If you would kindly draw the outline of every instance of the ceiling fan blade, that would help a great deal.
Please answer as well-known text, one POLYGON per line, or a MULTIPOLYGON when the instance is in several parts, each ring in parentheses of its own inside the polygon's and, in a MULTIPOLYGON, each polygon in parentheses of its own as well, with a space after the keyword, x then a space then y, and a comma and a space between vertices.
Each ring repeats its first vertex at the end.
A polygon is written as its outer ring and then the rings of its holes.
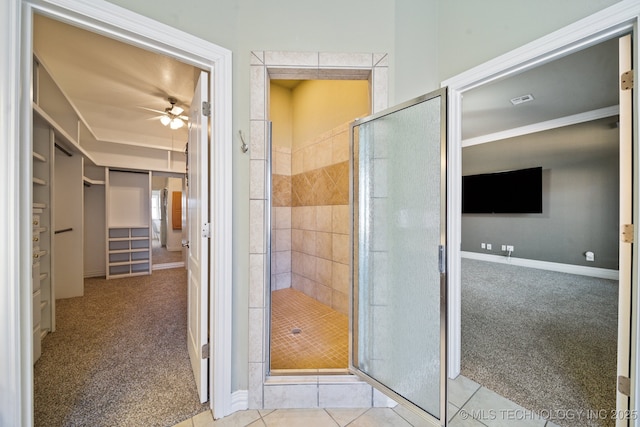
POLYGON ((178 116, 180 119, 186 122, 187 121, 189 121, 189 117, 184 115, 178 116))
POLYGON ((159 114, 165 114, 165 111, 149 108, 148 107, 138 106, 138 108, 153 112, 159 114))
POLYGON ((176 106, 174 105, 170 111, 171 114, 178 116, 184 112, 184 109, 178 106, 176 106))

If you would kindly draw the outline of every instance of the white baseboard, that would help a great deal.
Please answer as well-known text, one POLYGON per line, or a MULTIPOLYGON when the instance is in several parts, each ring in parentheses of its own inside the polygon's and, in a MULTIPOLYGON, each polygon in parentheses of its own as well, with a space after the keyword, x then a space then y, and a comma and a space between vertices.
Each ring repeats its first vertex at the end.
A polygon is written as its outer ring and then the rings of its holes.
POLYGON ((152 266, 152 270, 156 270, 169 269, 175 268, 184 267, 184 262, 180 261, 180 262, 165 263, 159 264, 153 264, 152 266))
POLYGON ((231 398, 231 413, 248 409, 248 390, 239 390, 232 393, 231 398))
POLYGON ((619 274, 618 270, 600 268, 567 264, 544 261, 526 259, 514 257, 509 257, 498 255, 478 253, 475 252, 461 251, 461 257, 465 258, 520 266, 573 274, 600 278, 614 280, 619 280, 619 274))
POLYGON ((107 276, 106 275, 106 270, 96 270, 92 271, 85 271, 84 274, 84 278, 103 277, 107 276))

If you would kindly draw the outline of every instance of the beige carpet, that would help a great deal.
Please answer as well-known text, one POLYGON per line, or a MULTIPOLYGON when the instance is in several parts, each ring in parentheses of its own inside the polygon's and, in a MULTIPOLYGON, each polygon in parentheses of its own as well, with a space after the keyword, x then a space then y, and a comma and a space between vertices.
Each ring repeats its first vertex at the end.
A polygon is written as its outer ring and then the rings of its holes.
MULTIPOLYGON (((618 289, 616 281, 467 259, 462 259, 462 374, 488 388, 528 409, 544 414, 585 414, 589 411, 610 414, 615 410, 618 289)), ((562 417, 553 421, 562 427, 615 426, 614 419, 583 416, 579 418, 562 417)))
POLYGON ((186 346, 187 289, 185 269, 158 270, 149 276, 108 280, 95 278, 85 280, 85 296, 57 301, 57 331, 44 339, 41 357, 34 367, 35 395, 35 426, 171 426, 208 409, 206 405, 199 404, 186 346))

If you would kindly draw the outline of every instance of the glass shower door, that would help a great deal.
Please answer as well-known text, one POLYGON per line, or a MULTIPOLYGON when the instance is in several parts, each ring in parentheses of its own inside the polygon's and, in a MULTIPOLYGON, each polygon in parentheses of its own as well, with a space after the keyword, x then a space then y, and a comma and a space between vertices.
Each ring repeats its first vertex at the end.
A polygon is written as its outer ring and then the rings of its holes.
POLYGON ((446 309, 445 247, 446 229, 446 88, 352 123, 353 174, 353 275, 351 371, 398 402, 408 406, 434 425, 446 425, 446 376, 445 371, 446 309))

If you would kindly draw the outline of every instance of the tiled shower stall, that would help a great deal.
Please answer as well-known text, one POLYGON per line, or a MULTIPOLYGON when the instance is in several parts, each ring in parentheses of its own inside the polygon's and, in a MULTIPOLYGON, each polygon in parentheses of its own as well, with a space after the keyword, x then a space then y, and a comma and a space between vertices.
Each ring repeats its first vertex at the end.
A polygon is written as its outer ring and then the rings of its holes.
MULTIPOLYGON (((256 51, 251 53, 251 96, 250 191, 249 210, 250 230, 249 281, 248 408, 290 408, 386 406, 392 404, 386 397, 352 375, 313 375, 277 376, 271 375, 269 364, 269 326, 271 310, 269 303, 271 290, 267 254, 267 238, 271 233, 269 197, 266 173, 269 169, 267 152, 269 132, 268 101, 270 79, 356 79, 369 80, 372 112, 379 112, 388 106, 388 58, 387 54, 365 53, 277 52, 256 51)), ((308 178, 323 180, 326 188, 327 177, 348 182, 348 173, 342 178, 334 173, 346 170, 343 162, 348 161, 348 130, 345 126, 344 136, 338 136, 334 128, 331 136, 301 149, 301 153, 276 151, 273 156, 285 159, 283 169, 276 158, 275 174, 282 175, 286 186, 287 176, 291 177, 291 206, 279 206, 274 209, 276 252, 284 252, 274 262, 274 287, 285 286, 291 279, 291 286, 304 288, 328 302, 339 311, 347 310, 349 303, 344 278, 346 261, 345 256, 348 251, 348 204, 325 204, 327 200, 341 196, 328 191, 321 199, 304 201, 307 205, 294 205, 294 178, 312 185, 308 178), (288 273, 288 253, 307 260, 307 267, 288 273), (316 237, 312 251, 310 243, 305 250, 305 234, 316 237), (343 137, 347 144, 334 150, 333 142, 343 137), (343 276, 327 285, 329 265, 332 279, 336 276, 343 276), (327 254, 329 233, 331 237, 331 258, 327 254), (289 226, 291 230, 290 249, 286 245, 289 226), (290 171, 286 171, 287 155, 291 156, 290 171), (319 169, 323 172, 319 178, 310 172, 319 169), (327 148, 331 140, 331 161, 327 148), (333 229, 334 215, 336 224, 343 228, 333 229), (311 156, 312 145, 319 151, 311 156)))
POLYGON ((288 148, 274 146, 272 157, 272 270, 271 291, 291 287, 345 315, 349 312, 349 156, 349 124, 347 123, 323 134, 304 144, 290 153, 288 148))

